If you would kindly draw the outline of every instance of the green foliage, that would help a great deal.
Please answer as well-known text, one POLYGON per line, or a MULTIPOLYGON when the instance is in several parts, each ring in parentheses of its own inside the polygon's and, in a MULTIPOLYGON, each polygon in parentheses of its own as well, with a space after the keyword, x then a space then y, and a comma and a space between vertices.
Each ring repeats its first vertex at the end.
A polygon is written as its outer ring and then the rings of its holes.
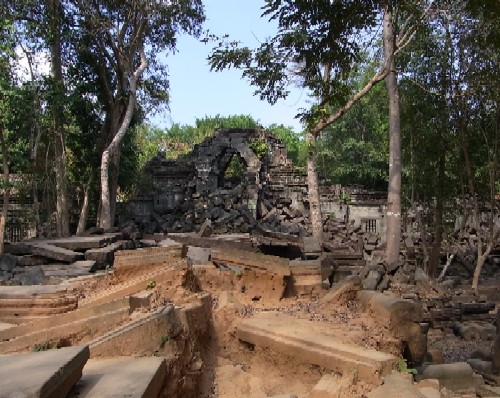
MULTIPOLYGON (((364 97, 341 119, 334 124, 325 129, 317 143, 317 152, 319 173, 333 181, 345 185, 359 184, 371 189, 385 189, 387 180, 388 158, 388 115, 386 91, 384 84, 376 86, 364 97)), ((373 73, 373 68, 368 67, 361 71, 353 78, 352 83, 355 87, 360 87, 365 84, 365 80, 373 73)))
POLYGON ((41 352, 46 351, 52 348, 50 343, 49 341, 43 342, 45 343, 35 345, 33 352, 41 352))
POLYGON ((154 289, 156 286, 156 282, 157 281, 152 280, 148 281, 148 282, 146 286, 146 289, 151 290, 149 289, 154 289))
POLYGON ((164 347, 167 342, 171 339, 169 335, 162 335, 160 339, 159 346, 160 349, 164 347))
POLYGON ((261 141, 257 139, 252 139, 254 140, 251 140, 249 145, 250 147, 260 160, 262 161, 268 153, 269 152, 269 148, 267 144, 263 141, 261 141))
POLYGON ((398 364, 398 371, 402 373, 417 374, 418 374, 418 371, 414 368, 408 368, 407 360, 403 358, 400 358, 398 364))
POLYGON ((231 158, 226 169, 224 174, 224 178, 228 180, 237 180, 241 179, 246 168, 246 166, 244 162, 240 157, 235 154, 231 158))
POLYGON ((283 124, 279 125, 273 124, 267 128, 273 135, 281 140, 285 146, 287 150, 288 155, 293 162, 296 167, 304 167, 306 163, 307 157, 307 145, 304 139, 303 135, 295 133, 291 127, 285 127, 283 124))

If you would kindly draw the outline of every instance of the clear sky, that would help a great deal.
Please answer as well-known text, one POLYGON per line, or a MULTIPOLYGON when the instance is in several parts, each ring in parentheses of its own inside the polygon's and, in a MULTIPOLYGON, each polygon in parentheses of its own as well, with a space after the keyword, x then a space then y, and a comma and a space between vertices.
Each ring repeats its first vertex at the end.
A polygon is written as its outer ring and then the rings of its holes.
MULTIPOLYGON (((250 115, 264 126, 274 123, 292 127, 296 133, 302 130, 300 122, 294 118, 301 108, 307 107, 310 100, 305 92, 299 89, 294 89, 286 100, 282 100, 273 106, 253 95, 254 89, 247 80, 241 78, 241 71, 232 69, 219 72, 211 72, 206 59, 212 48, 211 44, 206 45, 191 37, 183 36, 178 39, 177 53, 165 59, 169 69, 170 79, 170 114, 166 113, 160 114, 151 119, 151 123, 163 127, 168 127, 173 123, 194 125, 195 119, 219 114, 223 116, 236 115, 250 115)), ((263 1, 245 0, 205 0, 205 10, 207 19, 205 28, 218 35, 229 34, 232 40, 237 40, 252 48, 257 47, 261 41, 275 33, 276 25, 260 18, 263 1)))

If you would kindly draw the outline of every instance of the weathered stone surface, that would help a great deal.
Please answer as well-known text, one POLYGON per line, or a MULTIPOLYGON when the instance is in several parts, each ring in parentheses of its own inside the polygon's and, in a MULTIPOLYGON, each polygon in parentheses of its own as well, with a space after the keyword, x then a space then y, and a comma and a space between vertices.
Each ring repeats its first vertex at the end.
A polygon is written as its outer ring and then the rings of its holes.
POLYGON ((159 396, 166 377, 166 363, 164 358, 154 357, 133 358, 135 357, 123 358, 99 359, 90 359, 84 369, 82 378, 77 384, 75 389, 79 398, 102 398, 106 397, 123 398, 127 397, 142 398, 155 398, 159 396))
POLYGON ((370 272, 369 270, 368 276, 362 281, 363 289, 368 290, 372 290, 372 291, 376 290, 378 285, 382 279, 382 274, 379 272, 375 270, 371 270, 370 272))
POLYGON ((70 335, 90 337, 105 333, 116 325, 120 324, 129 319, 130 313, 130 305, 128 297, 87 308, 81 308, 65 313, 49 316, 51 317, 34 318, 30 321, 2 331, 0 331, 0 353, 8 353, 20 351, 32 350, 38 345, 42 345, 47 342, 56 342, 70 335))
POLYGON ((149 290, 146 290, 141 292, 134 294, 130 296, 130 306, 131 312, 132 312, 138 309, 149 309, 150 306, 152 302, 153 296, 153 292, 149 290))
POLYGON ((0 257, 0 271, 7 272, 11 272, 16 266, 18 261, 17 257, 8 253, 6 253, 1 256, 0 257))
POLYGON ((204 248, 198 247, 190 246, 187 248, 187 252, 186 256, 187 260, 190 265, 194 265, 205 264, 209 262, 211 257, 211 249, 204 248))
POLYGON ((85 260, 90 261, 94 261, 97 268, 102 268, 113 265, 115 256, 115 252, 122 248, 122 242, 119 241, 107 246, 100 248, 87 250, 85 253, 85 260))
POLYGON ((407 344, 409 359, 412 364, 421 364, 427 352, 427 336, 422 333, 420 323, 423 318, 423 310, 421 305, 414 302, 385 294, 377 292, 363 290, 358 292, 358 298, 362 304, 372 315, 376 321, 386 326, 395 337, 400 339, 407 344))
POLYGON ((468 359, 467 362, 471 367, 473 370, 479 373, 484 374, 492 374, 493 372, 493 364, 491 361, 487 361, 475 358, 471 359, 468 359))
POLYGON ((39 285, 43 283, 45 279, 45 273, 42 267, 38 266, 32 266, 28 267, 26 266, 24 267, 16 267, 13 271, 13 276, 11 280, 11 284, 30 285, 39 285))
POLYGON ((438 379, 441 385, 453 391, 469 389, 474 388, 473 371, 470 365, 465 362, 454 363, 431 365, 424 365, 419 371, 415 378, 417 381, 425 379, 438 379))
POLYGON ((51 244, 47 243, 42 243, 35 241, 31 241, 29 243, 32 247, 32 254, 45 257, 55 260, 70 263, 83 259, 84 255, 81 253, 55 246, 51 244))
POLYGON ((255 315, 251 318, 243 320, 237 327, 236 335, 239 339, 293 357, 307 363, 318 365, 342 374, 355 370, 358 374, 360 379, 370 382, 377 382, 380 377, 389 373, 394 369, 398 361, 393 355, 339 342, 334 333, 331 329, 316 322, 300 319, 276 312, 263 312, 255 315))
POLYGON ((322 249, 320 243, 316 238, 312 237, 304 237, 303 240, 303 249, 304 255, 306 259, 311 258, 316 258, 320 256, 322 251, 322 249))
POLYGON ((206 219, 203 224, 202 224, 198 233, 198 236, 206 238, 211 236, 213 231, 212 224, 211 220, 207 219, 206 219))
POLYGON ((115 275, 119 278, 124 279, 128 278, 158 269, 162 269, 174 264, 181 259, 182 251, 182 246, 170 246, 166 247, 158 247, 144 248, 133 250, 123 250, 115 253, 114 264, 113 266, 115 275))
POLYGON ((71 388, 81 377, 83 368, 89 357, 89 346, 76 346, 50 350, 42 352, 38 352, 0 356, 0 393, 2 397, 13 398, 22 397, 45 398, 65 398, 71 388))
POLYGON ((73 310, 77 307, 78 301, 75 295, 67 292, 66 288, 58 286, 40 286, 34 285, 32 286, 0 286, 0 315, 3 320, 15 319, 18 320, 27 317, 50 315, 62 313, 73 310))
POLYGON ((314 260, 292 260, 289 262, 289 266, 291 273, 291 282, 287 288, 287 295, 294 296, 314 296, 319 294, 323 289, 322 283, 323 279, 322 274, 321 261, 318 259, 314 260))
POLYGON ((349 294, 356 295, 361 288, 361 278, 356 275, 346 278, 339 282, 334 284, 325 296, 322 297, 319 302, 320 306, 330 305, 339 301, 343 295, 349 294))

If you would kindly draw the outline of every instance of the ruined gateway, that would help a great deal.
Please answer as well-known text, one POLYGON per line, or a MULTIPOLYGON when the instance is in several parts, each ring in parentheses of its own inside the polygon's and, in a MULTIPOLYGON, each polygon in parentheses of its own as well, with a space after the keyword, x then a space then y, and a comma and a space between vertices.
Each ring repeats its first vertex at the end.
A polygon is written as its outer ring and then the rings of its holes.
MULTIPOLYGON (((165 153, 160 153, 148 162, 144 170, 145 180, 150 183, 128 204, 126 218, 141 224, 147 233, 160 232, 191 232, 199 229, 201 224, 207 219, 213 221, 215 233, 254 232, 256 227, 299 236, 309 235, 307 184, 306 175, 294 167, 282 142, 270 133, 260 129, 219 129, 215 134, 194 147, 192 152, 175 160, 166 159, 165 153), (235 167, 239 173, 234 173, 235 167)), ((385 234, 385 195, 358 190, 347 189, 324 181, 320 187, 321 205, 324 216, 350 221, 363 229, 381 235, 385 234)))

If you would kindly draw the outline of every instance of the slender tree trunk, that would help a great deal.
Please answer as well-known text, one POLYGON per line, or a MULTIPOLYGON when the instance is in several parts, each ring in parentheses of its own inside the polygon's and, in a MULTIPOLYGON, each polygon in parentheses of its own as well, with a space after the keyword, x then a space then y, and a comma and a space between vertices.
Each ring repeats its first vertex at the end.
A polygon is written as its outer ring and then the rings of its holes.
POLYGON ((316 136, 309 132, 306 135, 306 139, 308 147, 307 172, 308 190, 309 206, 310 210, 311 224, 313 237, 314 237, 321 243, 323 239, 323 221, 320 203, 319 186, 316 161, 316 136))
POLYGON ((111 199, 109 181, 109 168, 113 157, 118 150, 124 136, 130 124, 136 104, 136 97, 137 83, 148 64, 143 47, 140 51, 141 62, 139 66, 129 78, 129 95, 126 113, 118 131, 109 145, 102 153, 101 162, 101 209, 100 213, 99 226, 105 229, 110 229, 113 225, 111 199))
POLYGON ((397 82, 396 68, 394 59, 395 47, 395 36, 393 23, 392 6, 388 4, 384 17, 384 52, 386 61, 389 60, 390 71, 386 78, 386 82, 389 99, 389 141, 390 145, 389 152, 389 178, 387 204, 387 214, 386 218, 387 228, 386 263, 393 264, 399 261, 399 257, 401 234, 401 156, 400 133, 400 123, 399 92, 397 82))
POLYGON ((92 182, 92 176, 91 176, 88 181, 84 188, 84 196, 81 210, 78 224, 77 228, 76 235, 80 235, 86 230, 86 226, 88 217, 89 203, 90 190, 92 182))
POLYGON ((436 196, 435 224, 434 239, 429 261, 429 266, 427 270, 427 275, 433 278, 436 276, 436 272, 440 261, 441 250, 444 231, 443 211, 444 213, 444 196, 443 189, 445 182, 445 160, 446 150, 442 134, 440 137, 440 149, 438 169, 436 196))
POLYGON ((3 178, 4 182, 3 191, 3 201, 2 210, 0 216, 0 257, 4 255, 5 245, 5 233, 8 214, 9 201, 10 197, 10 180, 8 162, 8 151, 7 146, 5 140, 3 128, 0 125, 0 144, 2 153, 3 167, 3 178))
POLYGON ((33 176, 31 186, 33 202, 33 208, 35 223, 36 236, 40 236, 40 229, 41 225, 40 218, 40 207, 38 193, 38 184, 36 176, 35 178, 37 165, 38 151, 39 146, 42 135, 42 129, 39 122, 42 108, 39 94, 39 90, 36 83, 36 79, 33 66, 32 54, 21 45, 20 46, 23 51, 28 62, 28 67, 30 74, 32 89, 35 94, 33 100, 33 105, 35 112, 35 116, 32 121, 34 129, 30 137, 30 148, 31 146, 30 154, 31 172, 33 176))
POLYGON ((53 79, 54 89, 56 91, 55 100, 51 105, 53 114, 53 136, 56 182, 56 215, 57 219, 56 226, 57 237, 70 236, 69 223, 69 206, 66 167, 66 158, 64 134, 63 119, 64 108, 61 104, 64 97, 64 85, 62 69, 61 34, 61 13, 59 0, 47 0, 47 4, 50 14, 50 48, 51 74, 53 79))

